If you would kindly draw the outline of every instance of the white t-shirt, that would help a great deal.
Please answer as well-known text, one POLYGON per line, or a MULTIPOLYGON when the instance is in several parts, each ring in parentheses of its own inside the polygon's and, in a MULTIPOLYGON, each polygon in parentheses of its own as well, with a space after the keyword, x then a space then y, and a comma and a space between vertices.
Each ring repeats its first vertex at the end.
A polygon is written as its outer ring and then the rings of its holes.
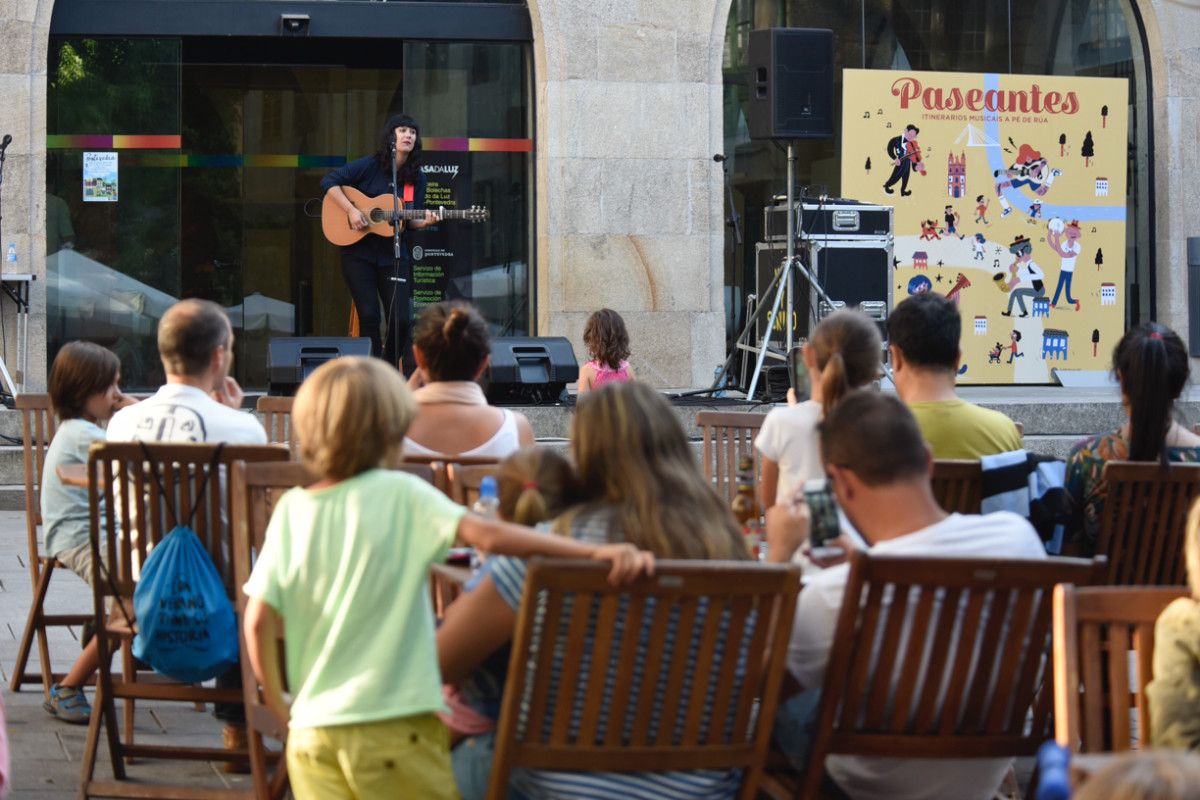
POLYGON ((1019 274, 1022 281, 1027 281, 1031 282, 1035 280, 1042 280, 1044 277, 1044 273, 1036 262, 1031 259, 1023 264, 1019 270, 1019 274))
POLYGON ((755 441, 755 446, 763 456, 778 464, 779 472, 775 503, 789 502, 806 480, 822 479, 826 476, 821 462, 817 426, 823 417, 821 404, 809 399, 794 406, 782 406, 773 408, 767 415, 755 441))
POLYGON ((233 409, 218 402, 200 389, 182 384, 166 384, 152 397, 118 411, 112 418, 107 427, 107 440, 112 441, 156 441, 241 444, 266 444, 268 440, 264 428, 252 414, 233 409))
POLYGON ((1062 257, 1061 270, 1064 272, 1073 272, 1075 267, 1076 257, 1081 253, 1081 245, 1078 240, 1073 241, 1067 240, 1060 245, 1063 251, 1070 253, 1072 255, 1062 257))
MULTIPOLYGON (((1011 760, 1003 759, 932 760, 845 756, 829 756, 825 765, 829 774, 846 793, 857 800, 989 800, 1004 777, 1011 760)), ((1008 511, 981 516, 953 514, 940 523, 901 537, 873 545, 870 552, 880 554, 956 558, 985 557, 1041 560, 1047 557, 1042 542, 1026 520, 1008 511)), ((825 570, 808 580, 800 594, 788 654, 788 666, 805 688, 821 687, 850 567, 845 564, 825 570)))

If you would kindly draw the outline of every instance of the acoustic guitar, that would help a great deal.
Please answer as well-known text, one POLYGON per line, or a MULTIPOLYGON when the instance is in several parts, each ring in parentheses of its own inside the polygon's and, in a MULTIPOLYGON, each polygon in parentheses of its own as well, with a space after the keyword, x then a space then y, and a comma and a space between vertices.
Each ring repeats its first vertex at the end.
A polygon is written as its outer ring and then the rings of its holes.
MULTIPOLYGON (((324 197, 322 207, 322 229, 327 240, 333 244, 343 246, 355 243, 370 233, 389 238, 393 236, 392 219, 396 218, 403 231, 403 222, 424 219, 426 210, 401 207, 398 213, 393 212, 394 199, 391 193, 371 198, 351 186, 342 186, 343 190, 354 206, 367 215, 371 223, 368 228, 357 230, 351 227, 346 213, 329 194, 324 197)), ((464 220, 472 222, 488 221, 489 213, 486 207, 473 206, 468 209, 435 209, 441 220, 464 220)))

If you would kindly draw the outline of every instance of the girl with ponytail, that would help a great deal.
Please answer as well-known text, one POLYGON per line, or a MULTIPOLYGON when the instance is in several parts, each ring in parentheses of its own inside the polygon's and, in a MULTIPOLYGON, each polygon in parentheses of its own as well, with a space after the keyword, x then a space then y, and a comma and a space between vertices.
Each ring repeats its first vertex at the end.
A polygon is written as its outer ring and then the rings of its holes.
POLYGON ((489 406, 479 382, 490 361, 490 335, 487 323, 476 308, 464 302, 443 302, 426 307, 418 319, 414 332, 413 352, 417 368, 409 382, 420 409, 404 440, 403 451, 404 456, 486 457, 501 459, 522 447, 534 445, 534 434, 528 421, 522 414, 489 406))
POLYGON ((814 330, 811 340, 803 349, 804 362, 811 378, 812 388, 810 400, 776 408, 769 412, 755 443, 762 458, 762 473, 760 481, 760 502, 768 509, 778 502, 789 502, 805 481, 825 478, 816 429, 822 418, 850 391, 875 381, 881 373, 882 342, 876 323, 857 310, 841 310, 827 316, 814 330))
POLYGON ((1112 460, 1158 461, 1165 470, 1170 462, 1200 462, 1200 438, 1174 419, 1174 405, 1187 383, 1190 369, 1187 351, 1179 336, 1167 327, 1152 322, 1130 329, 1114 348, 1112 362, 1127 420, 1118 430, 1085 439, 1074 446, 1067 461, 1066 486, 1075 511, 1074 540, 1080 553, 1090 555, 1094 549, 1099 530, 1099 520, 1107 487, 1101 476, 1105 463, 1112 460))

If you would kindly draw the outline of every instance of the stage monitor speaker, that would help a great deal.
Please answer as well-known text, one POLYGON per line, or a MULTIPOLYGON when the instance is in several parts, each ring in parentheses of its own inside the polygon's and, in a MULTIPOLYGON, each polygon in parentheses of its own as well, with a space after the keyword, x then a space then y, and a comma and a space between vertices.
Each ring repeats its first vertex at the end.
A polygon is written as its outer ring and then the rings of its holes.
POLYGON ((833 32, 828 29, 794 28, 771 28, 751 31, 749 41, 749 134, 753 139, 808 139, 831 138, 834 134, 833 32))
POLYGON ((270 340, 268 356, 268 392, 273 395, 293 395, 301 382, 320 365, 335 358, 348 355, 371 356, 371 342, 367 337, 277 337, 270 340))
POLYGON ((520 404, 537 405, 557 403, 565 399, 566 384, 578 380, 579 367, 570 341, 564 337, 501 337, 492 341, 490 366, 486 374, 485 391, 491 404, 520 404))

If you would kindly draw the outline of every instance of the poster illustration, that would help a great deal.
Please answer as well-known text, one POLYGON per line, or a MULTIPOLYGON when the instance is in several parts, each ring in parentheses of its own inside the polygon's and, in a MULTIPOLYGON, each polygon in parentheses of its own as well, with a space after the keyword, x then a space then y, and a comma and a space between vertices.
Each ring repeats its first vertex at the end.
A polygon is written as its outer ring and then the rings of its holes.
POLYGON ((83 152, 82 186, 84 202, 118 202, 118 152, 83 152))
POLYGON ((860 201, 895 206, 895 303, 911 295, 935 290, 959 305, 963 321, 960 384, 1051 383, 1050 370, 1106 370, 1111 349, 1124 331, 1128 83, 1126 79, 866 70, 844 72, 842 194, 860 201))

